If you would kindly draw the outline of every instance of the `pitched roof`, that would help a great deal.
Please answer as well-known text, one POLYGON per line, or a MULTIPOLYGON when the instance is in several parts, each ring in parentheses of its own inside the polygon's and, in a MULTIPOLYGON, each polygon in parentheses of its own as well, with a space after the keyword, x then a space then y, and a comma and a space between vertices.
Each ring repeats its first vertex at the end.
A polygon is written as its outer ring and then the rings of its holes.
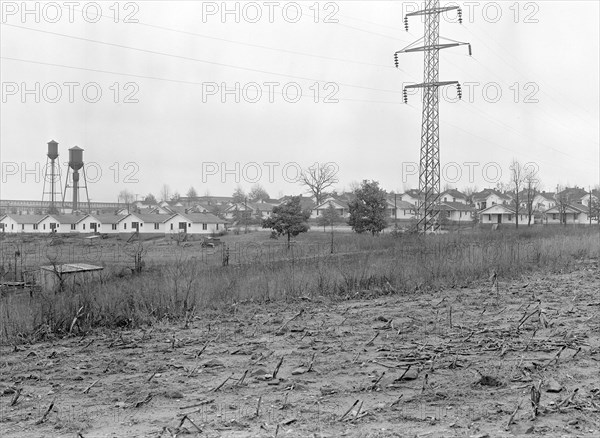
POLYGON ((473 207, 459 202, 452 202, 448 201, 450 202, 441 202, 440 206, 445 208, 441 208, 442 210, 459 211, 475 211, 477 210, 473 207))
POLYGON ((347 201, 336 196, 328 196, 321 204, 314 206, 313 209, 327 208, 329 203, 332 202, 336 204, 340 207, 346 209, 350 208, 347 201))
POLYGON ((229 222, 209 213, 186 213, 184 214, 179 214, 193 223, 226 223, 229 222))
MULTIPOLYGON (((586 212, 587 210, 578 206, 571 204, 569 204, 564 206, 565 212, 568 213, 579 213, 586 212)), ((558 214, 561 213, 559 206, 555 206, 545 211, 547 212, 544 213, 554 213, 558 214)))
POLYGON ((586 190, 585 190, 581 188, 575 187, 573 188, 567 188, 557 193, 557 196, 561 198, 566 199, 564 198, 571 200, 580 199, 587 194, 586 190))
POLYGON ((176 214, 145 214, 133 213, 128 216, 134 216, 138 218, 145 223, 163 223, 172 218, 176 214))
POLYGON ((423 198, 423 196, 419 190, 417 189, 412 189, 405 191, 402 195, 407 195, 413 198, 418 199, 423 198))
POLYGON ((394 200, 392 196, 392 199, 388 198, 387 201, 389 207, 392 208, 396 207, 397 209, 404 210, 411 210, 415 208, 415 205, 407 201, 395 200, 394 200))
POLYGON ((491 189, 487 188, 479 192, 472 194, 472 198, 474 202, 487 200, 486 199, 491 196, 495 195, 504 200, 509 200, 510 196, 506 195, 495 189, 491 189))
POLYGON ((92 214, 87 217, 91 217, 97 220, 99 223, 104 224, 116 224, 125 219, 128 215, 119 215, 101 214, 99 215, 95 214, 92 214))
POLYGON ((441 193, 440 197, 442 197, 445 195, 447 195, 453 198, 469 199, 466 197, 468 196, 456 189, 450 189, 441 193))
POLYGON ((515 214, 515 213, 514 209, 502 204, 496 204, 479 211, 479 214, 486 214, 487 211, 491 209, 496 209, 498 208, 504 210, 503 214, 504 213, 509 214, 515 214))
POLYGON ((84 219, 88 216, 87 214, 81 215, 61 215, 51 214, 50 217, 55 219, 58 223, 63 224, 74 224, 78 223, 84 219))
POLYGON ((18 224, 37 224, 47 217, 49 216, 47 215, 22 215, 8 214, 4 216, 10 218, 13 220, 18 224))

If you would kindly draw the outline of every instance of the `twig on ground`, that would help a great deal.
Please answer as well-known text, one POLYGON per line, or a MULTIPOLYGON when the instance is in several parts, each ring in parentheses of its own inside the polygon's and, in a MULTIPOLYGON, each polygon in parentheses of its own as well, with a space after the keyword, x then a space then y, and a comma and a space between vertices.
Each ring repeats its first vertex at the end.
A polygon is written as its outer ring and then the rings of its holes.
POLYGON ((99 378, 96 380, 87 387, 83 392, 83 394, 87 394, 93 386, 95 386, 100 380, 100 378, 99 378))
POLYGON ((513 421, 515 416, 519 410, 521 406, 522 400, 521 402, 520 400, 515 409, 510 416, 506 427, 505 430, 509 430, 510 426, 511 425, 513 421))
POLYGON ((19 398, 22 391, 22 388, 17 388, 13 397, 9 405, 9 406, 13 406, 17 403, 19 398))
POLYGON ((225 384, 228 381, 232 378, 234 374, 232 372, 231 376, 227 377, 223 382, 209 392, 216 392, 220 390, 225 384))
POLYGON ((275 379, 279 371, 281 365, 282 365, 284 358, 283 356, 282 356, 276 367, 274 371, 273 370, 272 378, 275 379))
POLYGON ((361 401, 357 399, 347 411, 340 417, 338 421, 342 421, 352 410, 352 409, 361 401))

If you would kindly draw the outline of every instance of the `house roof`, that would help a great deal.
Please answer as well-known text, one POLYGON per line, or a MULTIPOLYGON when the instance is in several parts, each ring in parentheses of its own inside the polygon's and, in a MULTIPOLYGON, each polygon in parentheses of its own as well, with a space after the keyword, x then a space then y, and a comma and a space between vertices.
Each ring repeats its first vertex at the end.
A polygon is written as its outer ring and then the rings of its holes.
POLYGON ((74 224, 78 223, 84 219, 88 216, 87 214, 83 215, 59 215, 51 214, 50 217, 55 219, 58 223, 63 224, 74 224))
POLYGON ((49 216, 47 215, 22 215, 8 214, 3 217, 4 218, 8 217, 12 219, 13 220, 18 224, 37 224, 47 217, 49 216))
MULTIPOLYGON (((300 204, 302 211, 315 208, 316 203, 309 197, 305 197, 299 194, 300 198, 300 204)), ((280 198, 276 205, 279 206, 283 204, 293 197, 295 197, 296 196, 287 195, 281 198, 280 198)))
POLYGON ((538 192, 537 194, 536 192, 536 197, 539 196, 544 198, 547 200, 555 200, 555 193, 551 192, 538 192))
POLYGON ((139 219, 145 223, 163 223, 172 218, 176 214, 147 214, 133 213, 127 216, 133 216, 139 219))
POLYGON ((457 211, 475 211, 477 210, 473 207, 459 202, 441 202, 440 205, 440 210, 457 211))
POLYGON ((424 197, 418 189, 411 189, 406 191, 400 195, 407 195, 411 197, 416 199, 420 199, 424 197))
POLYGON ((586 195, 587 194, 586 190, 585 190, 581 188, 576 187, 572 188, 567 188, 557 193, 557 196, 564 199, 573 200, 580 199, 586 195))
POLYGON ((186 213, 179 215, 185 218, 189 221, 193 223, 226 223, 229 222, 209 213, 186 213))
POLYGON ((128 215, 117 215, 101 214, 99 215, 93 214, 87 216, 91 217, 97 220, 99 223, 104 224, 116 224, 125 219, 128 215))
MULTIPOLYGON (((503 210, 502 214, 506 213, 507 214, 515 214, 515 213, 514 209, 502 204, 497 204, 486 208, 480 211, 479 214, 487 214, 488 210, 494 209, 498 209, 503 210)), ((496 213, 491 213, 494 214, 498 214, 496 213)))
POLYGON ((490 196, 495 195, 504 200, 508 200, 512 199, 508 195, 504 194, 497 190, 493 189, 483 189, 482 191, 472 194, 472 198, 474 202, 487 200, 490 196))
POLYGON ((395 202, 392 196, 392 199, 387 199, 388 206, 391 208, 397 207, 395 208, 402 210, 407 210, 414 209, 415 205, 407 201, 395 200, 395 202))
MULTIPOLYGON (((572 204, 569 204, 564 206, 565 212, 568 213, 579 213, 586 212, 586 209, 572 204)), ((556 214, 561 213, 560 208, 560 206, 555 206, 545 211, 547 212, 544 213, 556 214)))
POLYGON ((440 197, 442 197, 446 195, 450 197, 455 198, 468 199, 468 196, 456 189, 450 189, 441 193, 440 197))
POLYGON ((325 201, 318 205, 313 207, 313 209, 319 209, 328 208, 329 203, 331 203, 335 204, 341 208, 345 209, 349 208, 348 204, 346 201, 333 196, 328 196, 325 201))

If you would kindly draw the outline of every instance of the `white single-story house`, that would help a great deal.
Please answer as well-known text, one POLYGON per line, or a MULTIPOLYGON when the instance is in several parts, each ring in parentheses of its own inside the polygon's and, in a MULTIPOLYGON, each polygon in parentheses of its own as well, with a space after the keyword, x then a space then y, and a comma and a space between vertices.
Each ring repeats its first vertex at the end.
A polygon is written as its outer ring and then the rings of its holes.
MULTIPOLYGON (((503 204, 495 204, 479 212, 480 222, 482 224, 509 224, 516 225, 516 217, 515 210, 503 204)), ((527 214, 520 212, 519 217, 519 223, 522 224, 527 222, 527 214)))
POLYGON ((30 215, 6 214, 0 220, 0 232, 11 233, 40 233, 38 225, 42 221, 49 216, 47 215, 30 215))
POLYGON ((226 230, 228 221, 208 213, 186 213, 184 214, 177 214, 170 217, 165 223, 165 232, 166 234, 183 232, 189 234, 208 234, 217 233, 226 230))
POLYGON ((261 202, 242 202, 240 203, 235 203, 226 208, 224 214, 226 218, 231 219, 235 219, 236 215, 246 212, 251 219, 263 219, 269 217, 275 205, 273 204, 261 202))
POLYGON ((476 213, 476 209, 469 205, 464 204, 460 202, 441 202, 439 206, 440 210, 440 214, 444 214, 447 220, 451 222, 458 223, 467 223, 472 222, 475 218, 476 213))
POLYGON ((396 196, 396 199, 392 198, 387 198, 387 206, 388 214, 391 219, 404 220, 409 220, 413 219, 417 217, 417 210, 416 206, 406 201, 398 200, 396 196))
POLYGON ((328 197, 322 202, 318 205, 314 206, 311 211, 310 219, 316 219, 323 215, 324 211, 328 209, 331 204, 341 218, 344 219, 349 217, 349 208, 348 203, 340 200, 333 197, 328 197))
MULTIPOLYGON (((544 222, 548 224, 562 224, 560 223, 569 224, 589 224, 589 211, 587 207, 580 204, 574 205, 570 204, 563 207, 564 211, 561 212, 561 206, 558 205, 548 210, 544 213, 545 218, 544 222)), ((598 223, 594 219, 593 223, 598 223)))
POLYGON ((86 214, 78 215, 66 215, 50 214, 38 224, 38 231, 42 233, 47 233, 51 232, 63 234, 75 233, 79 232, 79 223, 87 216, 86 214))

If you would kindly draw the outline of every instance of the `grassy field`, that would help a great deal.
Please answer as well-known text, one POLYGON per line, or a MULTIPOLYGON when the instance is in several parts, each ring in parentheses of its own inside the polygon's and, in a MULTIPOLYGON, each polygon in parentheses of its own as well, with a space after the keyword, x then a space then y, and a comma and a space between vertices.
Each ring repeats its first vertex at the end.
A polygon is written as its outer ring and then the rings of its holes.
POLYGON ((5 272, 12 272, 11 257, 17 247, 21 254, 18 260, 33 272, 40 265, 49 263, 84 262, 105 266, 100 280, 55 293, 40 290, 4 293, 0 303, 0 342, 4 344, 33 341, 69 332, 75 316, 79 333, 95 328, 134 327, 188 317, 201 309, 216 308, 246 301, 264 302, 321 296, 351 298, 366 291, 374 295, 435 291, 448 287, 468 286, 471 282, 489 278, 494 271, 501 282, 542 269, 561 269, 582 258, 597 258, 600 251, 598 228, 522 228, 518 230, 486 231, 423 237, 409 235, 394 237, 388 234, 375 237, 350 233, 335 233, 332 253, 331 234, 313 231, 298 237, 289 250, 284 239, 272 240, 265 231, 221 237, 223 245, 204 249, 199 241, 180 243, 163 238, 131 244, 115 240, 62 239, 58 241, 36 238, 3 240, 2 263, 5 272), (145 266, 141 273, 132 275, 133 255, 141 250, 145 266), (223 253, 229 253, 229 264, 223 267, 223 253))

